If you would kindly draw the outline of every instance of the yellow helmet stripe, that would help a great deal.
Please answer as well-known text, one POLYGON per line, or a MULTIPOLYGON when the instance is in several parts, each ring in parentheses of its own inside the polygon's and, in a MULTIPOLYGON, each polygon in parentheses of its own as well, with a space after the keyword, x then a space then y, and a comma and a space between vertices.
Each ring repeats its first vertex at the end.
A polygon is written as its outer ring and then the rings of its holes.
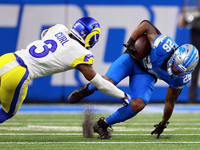
MULTIPOLYGON (((100 28, 96 28, 92 30, 90 34, 88 34, 85 40, 85 47, 90 47, 89 42, 92 37, 97 34, 99 34, 100 36, 101 30, 100 28)), ((96 40, 96 39, 95 38, 95 40, 96 40)))

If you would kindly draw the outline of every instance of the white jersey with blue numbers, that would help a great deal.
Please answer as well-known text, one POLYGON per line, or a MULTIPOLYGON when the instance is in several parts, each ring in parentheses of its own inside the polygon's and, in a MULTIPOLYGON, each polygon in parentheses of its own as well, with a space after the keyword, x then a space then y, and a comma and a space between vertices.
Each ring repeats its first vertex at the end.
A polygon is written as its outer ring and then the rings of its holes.
POLYGON ((57 73, 69 70, 75 68, 76 65, 81 64, 93 64, 94 57, 93 57, 92 53, 75 40, 69 37, 68 29, 63 25, 58 24, 49 29, 45 36, 40 40, 35 41, 29 44, 26 49, 23 49, 19 51, 16 51, 15 54, 22 58, 29 70, 31 79, 54 74, 57 73))
POLYGON ((163 70, 161 67, 164 61, 171 56, 171 55, 178 46, 172 38, 166 35, 162 34, 160 34, 154 41, 152 47, 151 54, 142 60, 140 62, 145 69, 151 74, 158 78, 159 79, 163 80, 174 89, 182 89, 185 85, 189 83, 191 79, 191 73, 187 75, 183 76, 175 76, 171 77, 168 73, 167 70, 163 70))

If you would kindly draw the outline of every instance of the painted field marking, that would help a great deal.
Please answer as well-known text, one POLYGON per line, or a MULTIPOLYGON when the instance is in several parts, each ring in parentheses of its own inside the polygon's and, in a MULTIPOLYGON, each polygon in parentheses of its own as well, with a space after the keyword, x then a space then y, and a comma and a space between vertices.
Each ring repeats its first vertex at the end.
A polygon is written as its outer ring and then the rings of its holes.
POLYGON ((200 142, 200 141, 196 141, 198 142, 0 142, 0 144, 181 144, 179 143, 184 144, 182 143, 191 144, 199 144, 200 142))
MULTIPOLYGON (((29 126, 15 127, 5 127, 1 126, 0 129, 1 130, 5 130, 22 131, 82 131, 82 127, 80 126, 47 126, 31 125, 27 125, 29 126)), ((118 127, 113 127, 114 131, 119 131, 123 132, 130 131, 152 131, 152 128, 134 128, 118 127)), ((165 129, 165 131, 169 131, 182 130, 200 130, 200 128, 167 128, 169 129, 165 129)))
MULTIPOLYGON (((7 125, 15 125, 13 126, 20 125, 24 125, 22 126, 28 125, 32 125, 43 126, 47 125, 45 126, 56 125, 71 125, 80 126, 80 123, 72 122, 68 122, 70 123, 3 123, 2 126, 7 125)), ((128 125, 140 126, 142 125, 151 126, 152 126, 156 123, 144 123, 140 122, 142 123, 124 123, 118 124, 114 127, 118 126, 117 127, 128 125)), ((181 126, 199 126, 200 124, 200 123, 170 123, 170 126, 178 126, 176 125, 181 126)))
MULTIPOLYGON (((80 133, 0 133, 0 136, 9 135, 21 135, 19 136, 24 135, 30 136, 32 135, 36 136, 34 135, 48 135, 46 136, 51 135, 67 135, 71 136, 76 135, 74 136, 80 135, 84 135, 80 133)), ((150 134, 113 134, 111 135, 122 136, 120 135, 131 136, 137 135, 146 136, 153 136, 150 134)), ((195 135, 199 136, 200 134, 161 134, 164 135, 174 135, 181 136, 179 135, 186 136, 190 136, 192 135, 197 136, 195 135)), ((96 132, 95 134, 97 135, 96 132)))

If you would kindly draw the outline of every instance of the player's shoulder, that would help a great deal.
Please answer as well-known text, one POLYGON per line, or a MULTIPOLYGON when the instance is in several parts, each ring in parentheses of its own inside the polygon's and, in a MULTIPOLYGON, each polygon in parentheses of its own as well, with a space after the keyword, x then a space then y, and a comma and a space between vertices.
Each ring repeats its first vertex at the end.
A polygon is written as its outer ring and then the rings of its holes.
POLYGON ((188 74, 184 76, 178 77, 176 77, 174 78, 173 83, 171 86, 176 89, 181 89, 191 81, 191 73, 188 74))
POLYGON ((78 46, 72 46, 74 47, 70 50, 71 52, 71 56, 73 56, 73 60, 71 64, 71 65, 74 69, 76 65, 77 66, 79 64, 85 64, 92 65, 94 61, 94 57, 91 51, 88 50, 82 46, 83 47, 81 47, 77 45, 78 46))
POLYGON ((70 41, 68 45, 68 47, 72 53, 85 55, 89 54, 93 55, 91 51, 89 50, 88 50, 77 41, 73 39, 70 39, 70 41))
POLYGON ((173 52, 178 45, 176 43, 171 37, 165 34, 161 34, 157 36, 152 45, 153 49, 156 49, 156 54, 159 55, 166 55, 164 54, 169 53, 173 52))

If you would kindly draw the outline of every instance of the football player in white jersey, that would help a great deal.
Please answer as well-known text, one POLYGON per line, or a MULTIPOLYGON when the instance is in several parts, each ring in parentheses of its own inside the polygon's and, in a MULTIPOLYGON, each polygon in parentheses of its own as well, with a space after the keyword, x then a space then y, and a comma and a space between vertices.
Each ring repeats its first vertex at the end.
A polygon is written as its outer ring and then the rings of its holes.
POLYGON ((41 40, 34 41, 28 45, 26 49, 19 50, 13 53, 7 53, 0 57, 0 82, 1 80, 0 95, 1 103, 2 105, 0 111, 0 123, 2 123, 16 114, 23 102, 26 96, 28 88, 28 84, 30 80, 41 77, 51 75, 57 73, 66 71, 72 69, 78 69, 90 83, 97 87, 100 91, 108 95, 121 98, 125 104, 129 99, 129 95, 125 93, 108 81, 102 78, 99 74, 95 72, 92 66, 94 58, 92 53, 88 49, 92 48, 98 41, 101 32, 99 23, 94 19, 90 17, 85 17, 76 21, 69 33, 68 29, 64 25, 58 24, 53 26, 47 30, 44 30, 41 35, 41 40))

